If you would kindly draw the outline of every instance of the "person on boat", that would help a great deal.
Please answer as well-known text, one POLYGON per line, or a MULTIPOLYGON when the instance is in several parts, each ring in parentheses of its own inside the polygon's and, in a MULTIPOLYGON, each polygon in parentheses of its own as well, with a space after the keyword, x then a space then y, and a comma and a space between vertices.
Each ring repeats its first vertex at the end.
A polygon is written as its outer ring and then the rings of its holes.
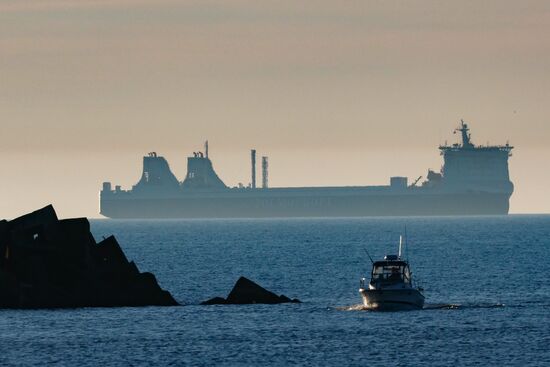
POLYGON ((393 281, 399 281, 401 280, 401 276, 400 276, 398 268, 394 268, 396 267, 392 268, 392 272, 388 280, 393 281))

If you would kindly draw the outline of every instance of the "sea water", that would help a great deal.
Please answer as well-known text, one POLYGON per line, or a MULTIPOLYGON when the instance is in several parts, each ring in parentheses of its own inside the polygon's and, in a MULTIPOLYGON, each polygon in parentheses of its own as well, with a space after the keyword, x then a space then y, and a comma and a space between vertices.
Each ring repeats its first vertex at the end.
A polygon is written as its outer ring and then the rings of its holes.
POLYGON ((58 310, 0 310, 0 365, 187 365, 200 366, 223 365, 309 365, 313 366, 418 365, 550 365, 550 216, 512 215, 492 217, 310 219, 125 221, 91 220, 92 230, 98 242, 103 236, 115 235, 129 259, 135 261, 141 271, 153 272, 162 287, 170 292, 183 307, 93 308, 58 310), (414 278, 425 290, 426 306, 423 310, 403 312, 376 312, 364 310, 358 291, 359 278, 369 276, 371 265, 365 248, 375 260, 397 252, 399 237, 407 233, 404 255, 410 260, 414 278), (245 276, 274 292, 303 300, 302 304, 200 306, 200 302, 216 296, 226 296, 239 276, 245 276))

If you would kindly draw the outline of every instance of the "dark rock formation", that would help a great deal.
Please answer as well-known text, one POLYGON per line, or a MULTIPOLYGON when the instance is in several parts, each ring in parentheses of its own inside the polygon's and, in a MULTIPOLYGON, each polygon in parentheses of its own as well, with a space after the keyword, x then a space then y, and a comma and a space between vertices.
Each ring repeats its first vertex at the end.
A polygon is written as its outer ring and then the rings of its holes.
POLYGON ((128 260, 114 237, 110 236, 97 244, 90 231, 90 225, 86 218, 59 220, 52 205, 10 221, 0 221, 0 308, 45 308, 78 307, 144 306, 149 305, 169 306, 178 304, 169 293, 160 288, 153 274, 149 273, 140 273, 136 265, 128 260))
POLYGON ((215 297, 213 298, 203 302, 201 302, 201 305, 212 305, 221 304, 225 304, 227 303, 225 298, 221 297, 215 297))
POLYGON ((279 296, 274 293, 269 291, 252 281, 244 277, 240 277, 227 297, 227 299, 220 297, 216 297, 201 303, 202 305, 225 304, 275 304, 292 302, 293 303, 300 303, 299 299, 290 299, 283 295, 279 296))

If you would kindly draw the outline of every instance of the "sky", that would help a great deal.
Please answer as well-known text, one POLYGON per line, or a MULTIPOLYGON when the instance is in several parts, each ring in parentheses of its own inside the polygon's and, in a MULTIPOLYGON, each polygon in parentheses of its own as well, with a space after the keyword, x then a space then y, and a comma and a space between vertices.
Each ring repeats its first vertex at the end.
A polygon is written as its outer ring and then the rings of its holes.
POLYGON ((1 0, 0 9, 0 161, 3 171, 0 187, 0 218, 12 218, 53 202, 61 217, 98 217, 98 196, 103 180, 129 188, 141 177, 141 157, 152 150, 166 157, 178 179, 184 180, 187 157, 209 139, 211 158, 220 177, 230 186, 249 182, 249 149, 256 148, 259 155, 270 156, 270 186, 374 185, 389 183, 389 176, 407 176, 411 180, 443 165, 437 145, 459 138, 452 133, 462 118, 471 125, 473 142, 515 145, 509 168, 516 189, 511 200, 511 213, 550 213, 550 37, 550 2, 546 1, 304 1, 237 1, 41 0, 1 0))

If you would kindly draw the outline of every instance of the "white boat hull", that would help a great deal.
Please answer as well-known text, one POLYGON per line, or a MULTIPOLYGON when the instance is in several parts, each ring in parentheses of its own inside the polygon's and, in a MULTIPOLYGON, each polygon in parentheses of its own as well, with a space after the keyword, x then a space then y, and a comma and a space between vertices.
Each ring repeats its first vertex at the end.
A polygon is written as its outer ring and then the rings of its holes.
POLYGON ((421 292, 416 289, 392 289, 382 290, 378 289, 370 290, 361 288, 359 291, 362 297, 364 306, 374 310, 388 311, 395 310, 411 310, 422 309, 424 304, 424 297, 421 292))

